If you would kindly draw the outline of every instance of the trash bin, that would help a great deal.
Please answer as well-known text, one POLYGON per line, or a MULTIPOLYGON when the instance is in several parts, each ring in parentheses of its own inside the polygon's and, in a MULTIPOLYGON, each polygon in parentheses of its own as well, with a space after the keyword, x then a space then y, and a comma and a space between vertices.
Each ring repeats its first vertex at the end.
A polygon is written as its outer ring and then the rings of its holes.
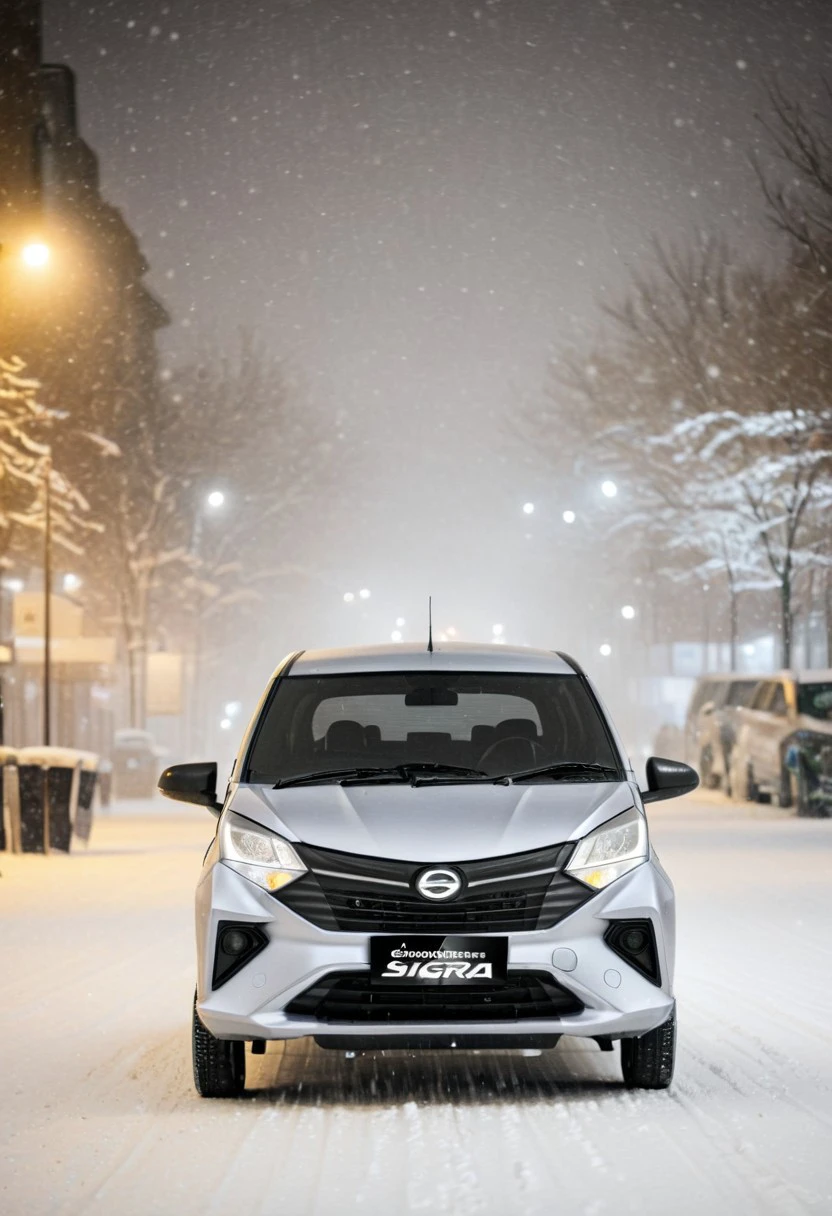
POLYGON ((16 752, 8 748, 0 747, 0 851, 7 850, 11 851, 14 838, 12 820, 12 810, 13 804, 12 789, 16 776, 14 768, 16 760, 16 752))
POLYGON ((17 754, 20 806, 20 851, 27 852, 69 851, 78 787, 76 771, 80 766, 78 751, 52 747, 23 748, 17 754))
POLYGON ((79 751, 77 755, 80 761, 80 769, 78 773, 78 786, 77 803, 73 825, 73 836, 88 844, 91 831, 93 815, 93 803, 98 775, 99 757, 96 753, 79 751))

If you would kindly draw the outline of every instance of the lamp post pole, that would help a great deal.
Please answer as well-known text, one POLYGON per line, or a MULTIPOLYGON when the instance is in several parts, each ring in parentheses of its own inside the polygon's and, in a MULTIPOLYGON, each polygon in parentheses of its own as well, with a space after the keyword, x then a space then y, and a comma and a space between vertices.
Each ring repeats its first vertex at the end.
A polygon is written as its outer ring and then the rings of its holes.
POLYGON ((49 747, 51 740, 51 557, 51 480, 52 462, 51 452, 47 455, 45 467, 44 500, 44 652, 43 679, 43 744, 49 747))

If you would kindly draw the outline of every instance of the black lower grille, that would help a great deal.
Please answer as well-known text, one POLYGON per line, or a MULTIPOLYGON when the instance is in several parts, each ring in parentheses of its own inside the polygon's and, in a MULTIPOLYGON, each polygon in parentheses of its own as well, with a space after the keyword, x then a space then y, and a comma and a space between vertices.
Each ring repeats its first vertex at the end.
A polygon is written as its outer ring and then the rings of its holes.
POLYGON ((297 846, 310 872, 278 893, 275 897, 301 916, 324 929, 360 932, 401 932, 456 934, 484 932, 512 932, 551 928, 587 900, 594 892, 561 870, 574 846, 558 845, 548 849, 453 865, 465 881, 460 895, 444 904, 429 901, 418 895, 413 883, 425 864, 364 857, 297 846))
POLYGON ((437 1022, 456 1023, 556 1019, 581 1012, 584 1006, 576 996, 562 987, 546 972, 509 971, 506 985, 465 989, 459 986, 418 988, 372 985, 368 972, 333 973, 327 976, 290 1002, 285 1011, 288 1015, 314 1017, 318 1022, 348 1024, 437 1022))

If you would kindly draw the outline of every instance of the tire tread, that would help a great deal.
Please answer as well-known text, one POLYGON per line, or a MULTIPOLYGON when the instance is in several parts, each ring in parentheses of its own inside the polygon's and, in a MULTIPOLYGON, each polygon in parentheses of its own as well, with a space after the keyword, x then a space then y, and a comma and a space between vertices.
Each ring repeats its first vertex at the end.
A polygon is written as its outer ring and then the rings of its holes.
POLYGON ((624 1082, 628 1088, 661 1089, 668 1088, 672 1081, 675 1061, 676 1020, 675 1011, 666 1022, 639 1038, 623 1039, 621 1043, 621 1059, 624 1082))
POLYGON ((219 1039, 212 1035, 202 1023, 197 1012, 195 995, 194 1001, 192 1039, 194 1084, 201 1097, 212 1098, 239 1097, 245 1090, 245 1046, 243 1042, 219 1039))

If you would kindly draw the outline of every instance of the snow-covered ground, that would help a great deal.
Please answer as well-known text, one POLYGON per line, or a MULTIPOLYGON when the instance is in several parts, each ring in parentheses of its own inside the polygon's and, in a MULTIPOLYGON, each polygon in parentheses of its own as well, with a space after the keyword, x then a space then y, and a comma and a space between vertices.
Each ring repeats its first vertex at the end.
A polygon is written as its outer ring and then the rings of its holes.
POLYGON ((797 820, 769 807, 737 807, 706 795, 650 809, 654 840, 676 883, 679 902, 678 988, 681 1043, 676 1080, 670 1092, 631 1094, 620 1083, 617 1056, 565 1038, 555 1050, 530 1059, 515 1053, 370 1055, 351 1061, 302 1042, 249 1060, 250 1096, 239 1102, 205 1102, 195 1095, 190 1077, 189 1019, 193 986, 192 891, 213 822, 207 814, 159 805, 98 820, 89 851, 68 857, 0 857, 0 1211, 6 1216, 83 1213, 105 1216, 209 1216, 216 1213, 394 1216, 399 1213, 509 1214, 592 1213, 828 1213, 832 1205, 832 821, 797 820))

